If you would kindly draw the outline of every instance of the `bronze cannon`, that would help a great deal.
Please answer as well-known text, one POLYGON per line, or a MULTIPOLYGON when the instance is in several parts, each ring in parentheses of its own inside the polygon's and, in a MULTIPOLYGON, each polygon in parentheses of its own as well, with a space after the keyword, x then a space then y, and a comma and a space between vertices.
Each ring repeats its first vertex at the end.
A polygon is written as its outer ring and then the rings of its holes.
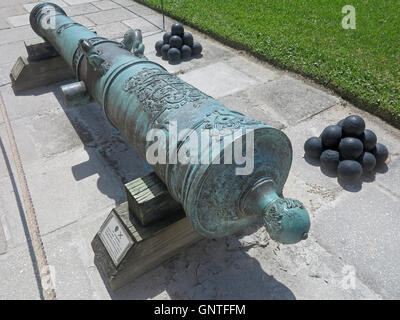
POLYGON ((60 6, 50 3, 40 3, 30 13, 30 22, 34 31, 52 45, 71 67, 78 81, 62 88, 65 104, 84 104, 93 99, 101 105, 107 118, 113 126, 117 128, 142 157, 146 159, 160 179, 164 182, 173 198, 181 203, 195 230, 205 237, 219 237, 231 234, 251 224, 262 220, 271 238, 282 243, 295 243, 307 237, 310 226, 309 215, 301 202, 280 197, 290 169, 292 158, 292 147, 289 139, 282 131, 229 109, 211 97, 166 71, 164 67, 145 58, 140 30, 128 30, 122 42, 113 41, 99 36, 68 17, 60 6), (149 152, 157 144, 159 162, 149 158, 149 152), (199 144, 197 138, 208 135, 206 142, 199 144), (243 162, 243 149, 251 163, 243 162), (200 152, 193 152, 195 145, 200 152), (186 157, 186 161, 176 161, 186 157))

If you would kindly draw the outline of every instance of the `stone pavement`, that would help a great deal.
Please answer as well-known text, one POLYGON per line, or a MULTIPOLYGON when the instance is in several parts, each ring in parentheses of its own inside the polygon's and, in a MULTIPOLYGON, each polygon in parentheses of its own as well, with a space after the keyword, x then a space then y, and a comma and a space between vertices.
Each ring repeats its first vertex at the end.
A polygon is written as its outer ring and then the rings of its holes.
MULTIPOLYGON (((359 299, 400 298, 400 249, 400 218, 400 132, 377 118, 355 108, 330 92, 295 75, 279 70, 222 45, 203 34, 193 31, 195 38, 203 44, 204 57, 175 65, 170 65, 155 55, 154 43, 161 38, 161 14, 130 0, 53 0, 79 23, 95 28, 99 35, 119 40, 129 26, 143 30, 147 57, 165 66, 168 70, 234 109, 284 130, 292 142, 294 154, 292 169, 283 195, 302 200, 311 213, 312 225, 309 239, 296 245, 280 246, 269 240, 263 227, 255 226, 238 235, 216 240, 203 240, 178 256, 115 293, 108 291, 94 263, 90 242, 111 209, 125 200, 123 183, 151 171, 121 135, 109 125, 98 105, 92 104, 72 109, 64 109, 57 91, 60 83, 15 95, 10 86, 8 74, 17 57, 25 54, 23 40, 36 37, 28 24, 29 12, 34 5, 32 0, 0 1, 0 90, 10 116, 26 173, 49 262, 55 274, 57 296, 61 299, 196 299, 230 298, 236 299, 359 299), (356 186, 339 185, 337 179, 324 176, 318 167, 307 163, 303 157, 303 143, 308 137, 319 134, 326 125, 332 124, 350 114, 358 114, 364 117, 368 126, 391 151, 391 160, 387 168, 356 186)), ((30 244, 5 129, 1 118, 0 127, 0 145, 3 157, 0 162, 0 299, 40 299, 30 244)), ((167 28, 173 21, 167 18, 167 28)))

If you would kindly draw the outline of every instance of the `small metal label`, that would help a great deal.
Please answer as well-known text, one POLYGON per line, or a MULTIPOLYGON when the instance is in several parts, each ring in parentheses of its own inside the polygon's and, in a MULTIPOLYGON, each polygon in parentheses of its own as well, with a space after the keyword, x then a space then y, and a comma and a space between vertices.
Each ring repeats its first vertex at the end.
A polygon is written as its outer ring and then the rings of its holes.
POLYGON ((127 232, 122 224, 119 219, 114 212, 111 212, 101 227, 98 233, 100 238, 113 261, 116 267, 117 267, 134 243, 132 239, 127 232))

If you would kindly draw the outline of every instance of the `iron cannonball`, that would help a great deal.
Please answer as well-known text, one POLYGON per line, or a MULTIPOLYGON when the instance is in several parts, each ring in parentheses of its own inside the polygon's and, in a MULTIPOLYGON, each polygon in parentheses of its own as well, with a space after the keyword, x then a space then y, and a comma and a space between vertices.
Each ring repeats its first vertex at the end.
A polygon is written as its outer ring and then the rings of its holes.
POLYGON ((353 182, 357 180, 361 177, 363 170, 362 172, 362 167, 360 163, 356 161, 352 160, 346 160, 339 162, 339 164, 337 170, 338 177, 343 181, 349 183, 349 182, 353 182))
POLYGON ((368 152, 364 152, 359 158, 358 161, 361 165, 363 169, 364 172, 370 172, 374 170, 376 165, 376 159, 374 155, 372 153, 368 152))
POLYGON ((176 23, 171 26, 171 31, 172 35, 174 35, 183 36, 184 32, 184 28, 182 24, 178 23, 176 23))
POLYGON ((181 51, 182 59, 186 59, 190 58, 192 54, 192 50, 191 50, 190 46, 186 45, 183 45, 181 49, 181 51))
POLYGON ((309 158, 319 159, 323 150, 322 140, 318 137, 311 137, 305 142, 304 146, 304 150, 307 156, 311 157, 309 158))
POLYGON ((164 44, 161 49, 161 54, 163 59, 167 60, 168 58, 168 52, 170 49, 170 45, 168 44, 164 44))
POLYGON ((161 49, 164 44, 164 41, 162 40, 160 40, 156 42, 155 47, 157 54, 157 55, 161 55, 161 49))
POLYGON ((169 44, 169 41, 172 36, 172 33, 170 32, 166 32, 165 34, 164 32, 163 39, 164 44, 169 44))
POLYGON ((174 35, 170 38, 169 43, 172 48, 176 48, 180 49, 182 46, 182 44, 183 42, 181 37, 176 35, 174 35))
POLYGON ((343 130, 343 135, 346 136, 350 136, 355 137, 359 136, 364 132, 365 128, 365 123, 363 119, 359 116, 355 115, 351 115, 344 119, 343 122, 342 126, 343 130))
POLYGON ((387 159, 389 155, 388 149, 383 144, 379 143, 378 142, 372 152, 375 156, 377 164, 378 165, 380 165, 384 163, 387 159))
POLYGON ((361 136, 361 141, 363 142, 365 150, 368 151, 370 151, 374 149, 376 145, 377 141, 377 137, 374 132, 368 129, 367 128, 361 136))
POLYGON ((192 48, 192 55, 194 56, 198 56, 200 55, 202 51, 202 47, 200 43, 198 42, 194 42, 192 48))
POLYGON ((343 139, 342 139, 339 145, 339 151, 342 158, 342 159, 349 160, 356 160, 362 153, 364 149, 363 143, 358 139, 356 138, 348 137, 343 139))
POLYGON ((341 127, 343 126, 344 119, 341 120, 336 124, 341 127))
POLYGON ((324 129, 321 135, 322 142, 324 146, 333 148, 337 148, 341 140, 342 136, 342 127, 341 127, 337 125, 330 125, 324 129))
POLYGON ((179 61, 181 57, 181 53, 179 49, 175 48, 170 48, 168 52, 168 58, 170 62, 175 62, 179 61))
POLYGON ((183 42, 184 44, 190 46, 188 47, 192 47, 193 45, 193 40, 194 42, 192 34, 188 32, 184 32, 183 38, 183 42))
POLYGON ((323 151, 320 158, 321 167, 325 168, 327 170, 333 172, 337 170, 338 165, 340 161, 340 155, 338 151, 329 149, 324 151, 323 151))

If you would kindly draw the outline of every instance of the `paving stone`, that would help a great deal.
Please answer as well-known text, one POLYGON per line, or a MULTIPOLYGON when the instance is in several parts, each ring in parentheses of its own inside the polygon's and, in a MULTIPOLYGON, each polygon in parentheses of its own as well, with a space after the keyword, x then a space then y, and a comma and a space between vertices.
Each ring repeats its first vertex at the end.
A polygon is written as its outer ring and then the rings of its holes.
POLYGON ((93 5, 102 10, 108 10, 122 7, 120 5, 112 1, 106 0, 101 0, 103 1, 98 1, 92 2, 93 5))
MULTIPOLYGON (((158 14, 150 13, 146 14, 141 14, 137 15, 139 16, 153 24, 157 26, 161 29, 163 28, 163 20, 162 15, 158 14)), ((165 16, 164 22, 165 24, 165 30, 170 32, 172 24, 176 23, 177 21, 169 17, 165 16)), ((187 31, 190 29, 186 28, 185 31, 187 31)))
POLYGON ((57 92, 61 84, 55 84, 47 87, 26 91, 16 96, 13 91, 10 85, 6 85, 0 89, 4 102, 7 107, 9 118, 12 120, 28 117, 29 118, 37 117, 50 112, 56 111, 61 109, 59 97, 55 92, 57 92))
POLYGON ((136 17, 131 19, 122 21, 124 24, 133 29, 140 29, 142 32, 142 34, 151 33, 155 33, 161 31, 159 26, 148 21, 140 17, 136 17))
MULTIPOLYGON (((12 121, 12 126, 17 144, 19 147, 19 151, 21 159, 24 163, 24 167, 28 167, 40 159, 40 154, 39 149, 35 145, 34 139, 31 136, 31 131, 29 127, 31 119, 27 118, 23 118, 23 119, 12 121)), ((2 156, 7 157, 9 165, 10 163, 13 171, 14 170, 13 163, 13 159, 12 154, 9 148, 9 142, 7 132, 4 123, 0 123, 0 132, 2 136, 2 142, 5 149, 6 155, 2 156)), ((6 161, 0 161, 0 171, 1 169, 0 177, 8 177, 10 173, 8 169, 6 161)))
POLYGON ((103 222, 108 211, 104 211, 103 217, 95 219, 89 216, 88 226, 81 227, 84 221, 75 223, 50 234, 44 236, 43 240, 47 255, 49 265, 53 268, 57 295, 57 298, 62 300, 69 299, 77 300, 88 299, 102 299, 106 298, 107 291, 94 264, 93 250, 91 248, 90 243, 95 234, 99 229, 102 222, 103 222), (93 284, 92 277, 96 280, 96 284, 93 284), (97 276, 93 275, 96 270, 97 276))
MULTIPOLYGON (((45 1, 38 1, 36 2, 28 3, 23 5, 24 8, 30 13, 33 8, 39 3, 47 2, 45 1)), ((51 0, 50 2, 55 4, 59 6, 64 9, 69 6, 63 1, 61 0, 51 0)))
POLYGON ((384 174, 377 175, 376 179, 378 183, 391 192, 396 195, 400 197, 400 157, 397 156, 396 158, 392 157, 392 161, 388 164, 388 171, 384 174))
POLYGON ((120 22, 113 22, 115 23, 111 23, 103 25, 97 25, 95 28, 98 35, 109 39, 113 39, 122 38, 125 33, 128 29, 128 27, 127 26, 120 22))
POLYGON ((294 124, 301 120, 311 116, 338 103, 339 102, 338 98, 328 94, 323 91, 316 89, 300 81, 288 76, 284 76, 276 80, 269 82, 266 86, 263 98, 267 104, 281 114, 282 117, 290 124, 294 124))
POLYGON ((217 62, 205 67, 179 75, 183 80, 196 87, 207 94, 215 98, 217 98, 231 94, 235 92, 240 91, 257 83, 254 80, 223 62, 217 62))
MULTIPOLYGON (((8 43, 0 46, 0 48, 1 64, 5 64, 10 62, 14 63, 20 55, 21 56, 25 56, 27 55, 24 43, 23 41, 16 41, 14 42, 8 43)), ((7 76, 8 76, 11 69, 7 72, 7 76)))
POLYGON ((26 123, 27 133, 33 143, 32 147, 36 148, 41 157, 45 158, 49 158, 60 153, 73 149, 81 145, 81 141, 63 110, 59 110, 58 112, 52 112, 41 116, 37 116, 29 120, 29 123, 26 123), (59 135, 60 129, 63 134, 59 135))
MULTIPOLYGON (((302 202, 310 214, 311 219, 311 223, 313 226, 313 219, 319 212, 318 210, 329 205, 339 197, 346 192, 339 184, 333 185, 328 185, 321 183, 323 178, 311 180, 307 179, 307 175, 303 175, 299 170, 299 168, 293 166, 291 171, 289 172, 289 176, 285 184, 283 191, 283 196, 289 198, 296 199, 302 202)), ((329 179, 326 176, 325 179, 329 179)))
POLYGON ((91 27, 95 26, 95 23, 93 22, 83 15, 79 15, 81 16, 77 16, 73 17, 73 20, 78 23, 79 23, 88 28, 91 27))
POLYGON ((114 0, 112 1, 121 5, 122 6, 126 6, 124 7, 130 6, 136 4, 134 1, 135 0, 114 0))
POLYGON ((72 6, 76 5, 83 4, 95 1, 93 0, 65 0, 63 1, 67 3, 67 4, 72 6))
POLYGON ((12 161, 12 156, 9 151, 5 156, 12 167, 12 171, 9 176, 4 176, 5 170, 4 172, 2 167, 2 176, 0 179, 1 184, 0 187, 0 219, 4 235, 7 242, 7 249, 8 251, 27 243, 28 230, 26 226, 26 220, 23 208, 21 196, 18 191, 18 178, 14 175, 15 169, 12 161))
POLYGON ((24 14, 26 15, 23 15, 8 17, 7 20, 13 27, 18 27, 31 24, 30 23, 29 20, 29 14, 24 14))
POLYGON ((107 210, 118 202, 122 202, 124 198, 123 184, 118 179, 113 176, 112 172, 109 168, 105 167, 95 150, 85 149, 81 147, 56 156, 44 162, 35 164, 25 170, 30 191, 33 199, 37 217, 42 233, 48 233, 72 223, 90 214, 104 215, 107 210))
POLYGON ((160 31, 153 33, 143 34, 143 43, 145 47, 145 52, 146 58, 150 52, 155 52, 155 43, 162 38, 163 33, 160 31))
POLYGON ((37 37, 37 36, 29 25, 27 26, 23 26, 15 28, 7 29, 0 30, 0 45, 15 42, 19 40, 26 40, 31 39, 37 37))
POLYGON ((64 8, 64 10, 68 16, 73 17, 79 15, 84 15, 96 12, 99 12, 99 9, 90 3, 85 3, 85 4, 69 6, 69 7, 64 8))
POLYGON ((0 274, 2 275, 0 278, 1 298, 5 300, 23 300, 40 299, 40 297, 36 280, 34 269, 33 269, 29 251, 26 245, 9 251, 6 254, 0 255, 0 274))
POLYGON ((125 6, 130 10, 139 15, 142 16, 156 15, 162 17, 158 12, 150 8, 135 2, 127 0, 129 1, 125 2, 121 1, 121 4, 125 6))
POLYGON ((116 8, 118 9, 113 9, 105 11, 100 11, 102 12, 88 14, 87 17, 88 18, 92 21, 97 24, 108 24, 114 22, 126 20, 136 17, 134 14, 123 8, 116 8))
POLYGON ((353 264, 357 265, 358 276, 364 279, 365 283, 386 298, 396 299, 400 298, 400 277, 398 271, 398 266, 400 262, 398 251, 400 220, 398 216, 398 210, 393 210, 400 207, 400 200, 385 192, 375 185, 368 185, 361 191, 357 193, 348 193, 321 211, 316 218, 313 227, 313 233, 321 245, 353 264))
POLYGON ((7 29, 11 28, 9 27, 11 26, 7 23, 6 19, 2 18, 0 18, 0 30, 7 29))
POLYGON ((3 220, 0 216, 0 255, 2 255, 6 253, 7 251, 7 243, 6 232, 8 232, 6 228, 7 228, 4 224, 3 220))
POLYGON ((248 89, 244 89, 233 94, 218 98, 218 100, 229 108, 247 115, 256 120, 258 120, 275 127, 281 129, 285 127, 284 123, 282 123, 279 116, 274 110, 268 109, 265 105, 263 101, 260 101, 256 95, 252 94, 252 91, 248 89))
POLYGON ((6 19, 7 18, 11 16, 26 14, 26 12, 22 6, 18 4, 8 1, 7 5, 5 6, 1 6, 0 9, 0 18, 6 19))
MULTIPOLYGON (((12 68, 14 64, 14 62, 10 62, 5 64, 0 65, 0 86, 3 86, 10 83, 11 80, 10 79, 9 75, 12 68)), ((0 121, 1 123, 1 119, 0 121)))
POLYGON ((263 82, 268 82, 277 78, 280 77, 280 72, 273 70, 265 65, 266 64, 249 57, 237 55, 226 61, 227 63, 244 73, 251 77, 253 77, 259 81, 265 83, 263 82))

